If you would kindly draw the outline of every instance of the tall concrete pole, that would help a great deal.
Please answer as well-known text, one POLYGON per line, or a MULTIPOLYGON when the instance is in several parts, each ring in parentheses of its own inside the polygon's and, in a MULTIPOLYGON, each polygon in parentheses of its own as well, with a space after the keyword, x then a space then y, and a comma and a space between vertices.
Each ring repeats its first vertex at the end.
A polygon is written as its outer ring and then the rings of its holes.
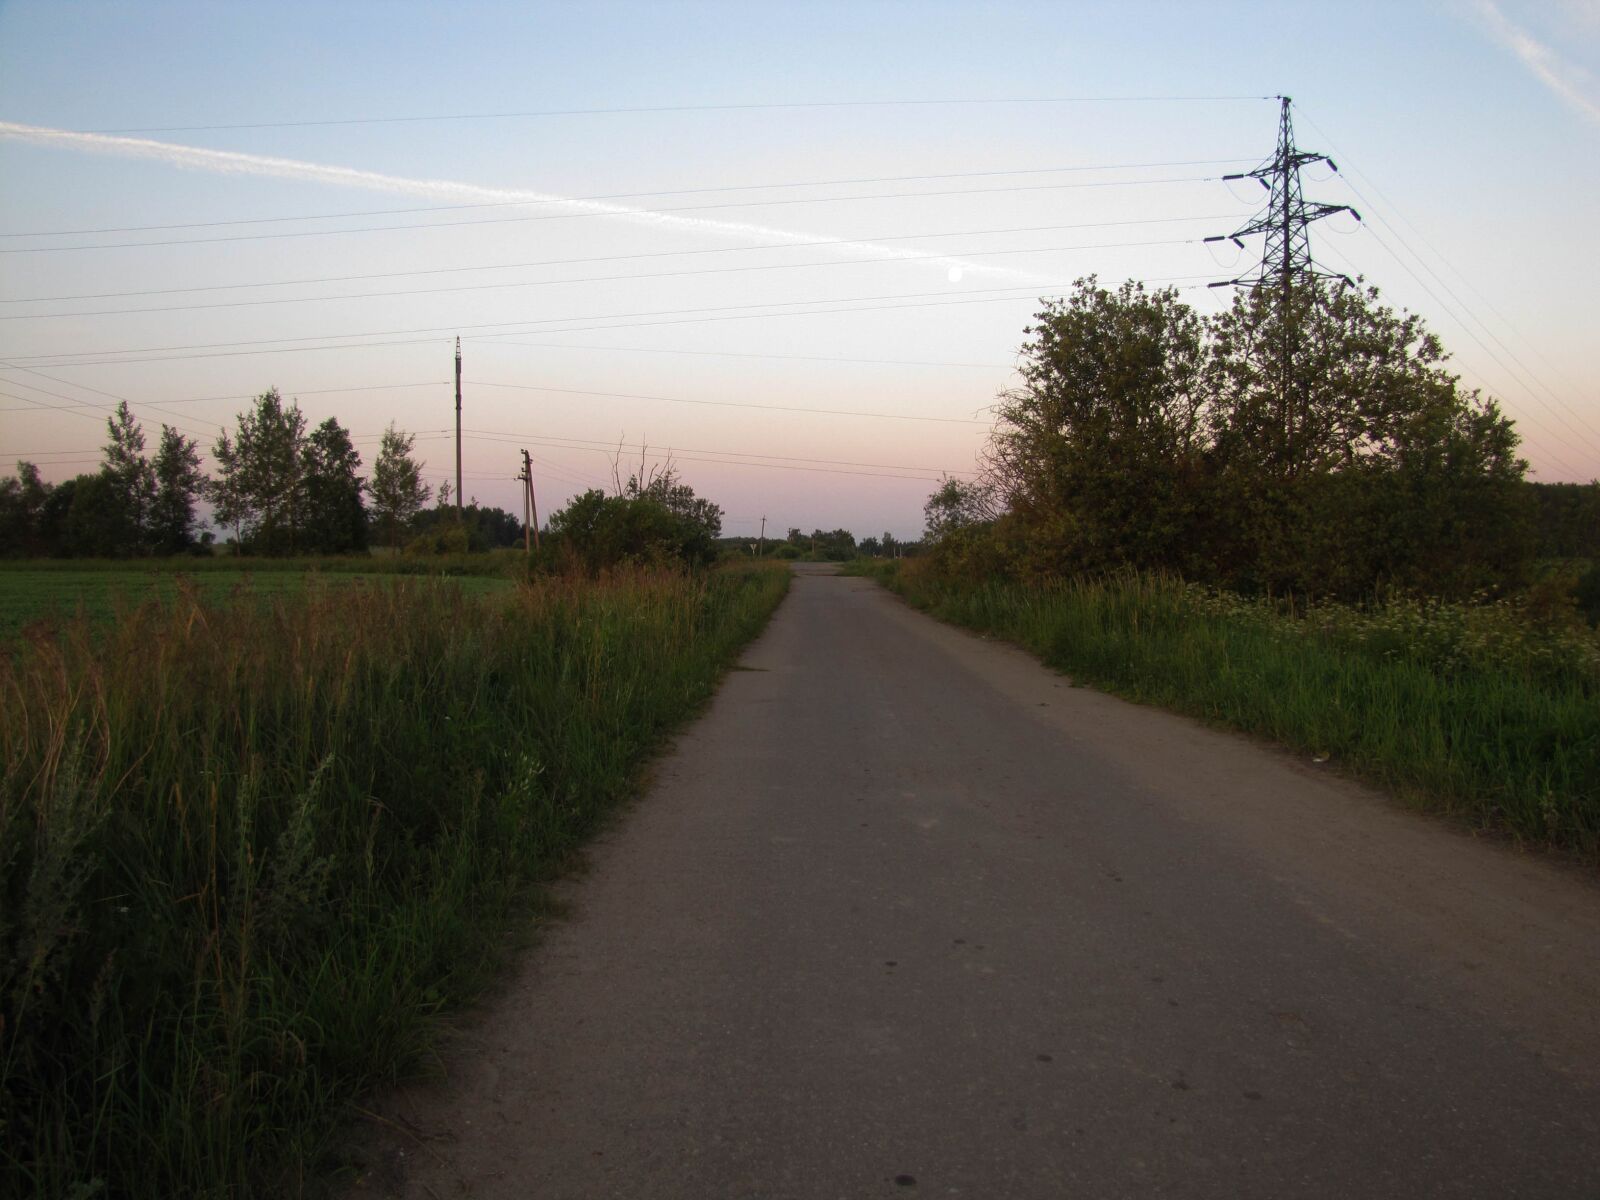
POLYGON ((456 465, 455 496, 458 524, 462 518, 462 466, 461 431, 462 391, 461 387, 462 363, 460 340, 458 335, 455 347, 455 449, 456 465))

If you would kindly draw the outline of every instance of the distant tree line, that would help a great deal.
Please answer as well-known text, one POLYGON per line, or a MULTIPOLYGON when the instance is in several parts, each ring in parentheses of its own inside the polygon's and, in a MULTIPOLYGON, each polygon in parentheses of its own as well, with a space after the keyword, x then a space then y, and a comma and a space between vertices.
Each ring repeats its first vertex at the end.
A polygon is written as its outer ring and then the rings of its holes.
POLYGON ((424 551, 484 549, 518 541, 521 520, 497 508, 465 505, 459 521, 446 491, 437 510, 424 510, 431 493, 412 454, 413 438, 391 426, 383 433, 370 476, 361 475, 362 461, 347 430, 333 417, 311 429, 298 405, 269 388, 213 444, 214 476, 202 473, 197 442, 164 424, 154 454, 147 457, 145 433, 123 402, 109 420, 100 469, 52 485, 43 481, 35 464, 20 461, 15 477, 0 480, 0 556, 127 557, 210 552, 219 535, 203 528, 199 505, 211 505, 211 521, 236 553, 270 555, 363 553, 373 544, 424 551))
POLYGON ((926 505, 927 535, 945 569, 970 575, 1042 578, 1128 567, 1164 570, 1243 591, 1360 597, 1388 587, 1450 597, 1523 585, 1542 550, 1573 556, 1595 553, 1600 503, 1596 487, 1537 487, 1526 482, 1515 429, 1493 401, 1461 388, 1438 341, 1415 316, 1384 308, 1375 289, 1305 286, 1285 301, 1277 291, 1245 291, 1226 311, 1206 319, 1178 300, 1176 289, 1152 290, 1132 281, 1111 290, 1090 277, 1039 313, 1022 350, 1021 384, 1003 395, 978 481, 945 480, 926 505))

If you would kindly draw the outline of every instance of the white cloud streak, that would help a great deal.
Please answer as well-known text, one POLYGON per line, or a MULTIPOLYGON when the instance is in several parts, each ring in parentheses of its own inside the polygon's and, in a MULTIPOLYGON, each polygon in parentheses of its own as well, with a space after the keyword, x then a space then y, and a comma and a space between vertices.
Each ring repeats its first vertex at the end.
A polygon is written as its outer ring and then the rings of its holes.
MULTIPOLYGON (((1577 112, 1592 122, 1600 125, 1600 102, 1589 74, 1580 67, 1566 61, 1554 51, 1509 19, 1494 0, 1477 0, 1476 10, 1492 36, 1515 55, 1533 75, 1577 112)), ((1592 6, 1580 6, 1578 13, 1590 18, 1592 6)))
MULTIPOLYGON (((797 244, 827 240, 827 235, 717 219, 650 212, 614 203, 528 191, 487 187, 460 181, 401 177, 353 168, 230 151, 215 150, 140 138, 79 132, 0 121, 0 139, 99 155, 151 160, 182 169, 217 174, 277 178, 452 202, 524 204, 557 207, 571 212, 594 214, 668 230, 733 237, 758 242, 791 242, 797 244)), ((870 242, 842 241, 833 244, 842 249, 885 260, 915 260, 919 265, 1029 283, 1045 282, 1043 277, 1019 270, 952 258, 927 259, 916 250, 870 242)))

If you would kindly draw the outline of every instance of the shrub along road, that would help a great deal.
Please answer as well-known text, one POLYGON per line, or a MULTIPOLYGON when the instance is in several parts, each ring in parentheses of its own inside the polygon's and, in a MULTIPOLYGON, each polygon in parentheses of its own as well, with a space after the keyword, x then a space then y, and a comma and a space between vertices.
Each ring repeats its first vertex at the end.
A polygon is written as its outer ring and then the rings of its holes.
POLYGON ((1588 1196, 1600 1173, 1600 892, 1589 875, 1458 833, 1273 749, 1070 685, 1021 653, 919 616, 870 582, 804 568, 787 601, 703 718, 662 763, 645 800, 593 851, 593 869, 570 886, 573 908, 455 1047, 445 1083, 392 1098, 385 1129, 412 1132, 372 1151, 365 1194, 575 1197, 1154 1196, 1588 1196))

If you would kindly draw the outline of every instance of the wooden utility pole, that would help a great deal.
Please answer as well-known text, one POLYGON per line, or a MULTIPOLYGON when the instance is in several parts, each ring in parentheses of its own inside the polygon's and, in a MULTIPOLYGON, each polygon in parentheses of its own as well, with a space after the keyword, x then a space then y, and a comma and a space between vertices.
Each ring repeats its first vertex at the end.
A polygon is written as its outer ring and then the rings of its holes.
POLYGON ((529 529, 529 499, 527 482, 529 475, 527 459, 527 452, 523 450, 524 462, 523 469, 516 478, 523 483, 524 513, 523 525, 524 531, 525 554, 531 555, 531 547, 529 529))
POLYGON ((759 553, 764 554, 764 530, 766 519, 764 514, 761 519, 761 529, 759 541, 760 550, 759 553))
POLYGON ((462 359, 459 335, 455 343, 455 449, 456 469, 455 490, 456 512, 459 524, 462 518, 462 469, 461 428, 462 394, 461 380, 462 376, 462 359))
POLYGON ((527 531, 531 527, 533 547, 538 548, 540 543, 539 525, 537 511, 536 495, 531 473, 531 461, 529 452, 523 449, 522 453, 524 462, 523 475, 525 486, 525 551, 527 544, 527 531), (527 519, 531 512, 531 526, 527 519))

